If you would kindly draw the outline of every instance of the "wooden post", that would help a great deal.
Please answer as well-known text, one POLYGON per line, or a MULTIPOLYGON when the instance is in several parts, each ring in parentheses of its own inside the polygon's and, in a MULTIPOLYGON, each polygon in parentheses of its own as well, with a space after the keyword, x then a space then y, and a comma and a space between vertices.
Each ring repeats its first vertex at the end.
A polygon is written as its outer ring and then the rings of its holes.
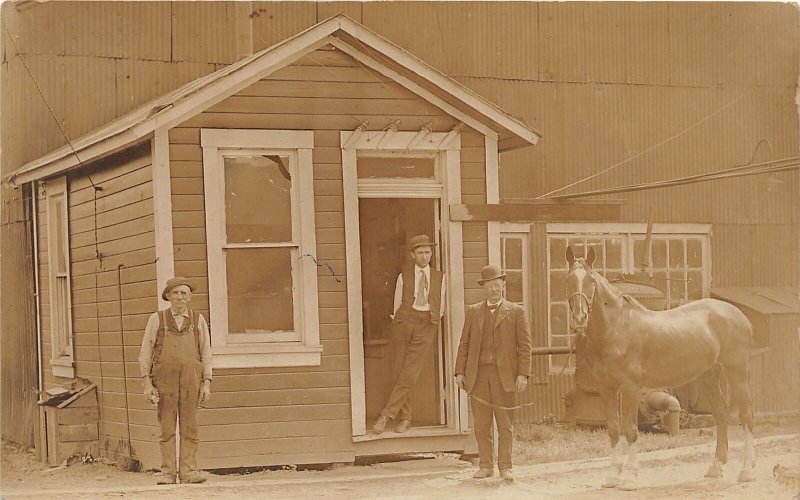
POLYGON ((528 203, 471 204, 450 204, 450 221, 489 221, 512 222, 561 222, 572 221, 611 222, 621 220, 621 207, 626 202, 619 200, 597 201, 588 202, 575 200, 566 202, 547 200, 533 200, 528 203))

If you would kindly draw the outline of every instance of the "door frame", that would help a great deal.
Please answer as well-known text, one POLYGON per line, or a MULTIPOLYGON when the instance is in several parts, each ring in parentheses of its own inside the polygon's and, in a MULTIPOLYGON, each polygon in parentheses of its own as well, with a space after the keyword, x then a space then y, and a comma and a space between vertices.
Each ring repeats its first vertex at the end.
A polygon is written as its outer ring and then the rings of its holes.
POLYGON ((455 432, 465 432, 468 425, 466 394, 452 383, 455 357, 464 316, 463 245, 461 222, 449 221, 449 205, 461 203, 460 134, 428 132, 423 138, 418 132, 397 132, 389 130, 375 134, 367 134, 358 129, 354 131, 341 131, 342 175, 344 205, 349 347, 352 434, 354 438, 366 435, 366 396, 364 360, 359 213, 359 194, 365 197, 428 198, 440 198, 441 216, 442 252, 442 268, 446 275, 447 284, 445 321, 443 331, 444 378, 446 382, 445 397, 450 403, 446 408, 448 428, 455 432), (436 155, 437 177, 433 183, 430 179, 366 180, 358 182, 357 161, 359 151, 411 154, 436 155))

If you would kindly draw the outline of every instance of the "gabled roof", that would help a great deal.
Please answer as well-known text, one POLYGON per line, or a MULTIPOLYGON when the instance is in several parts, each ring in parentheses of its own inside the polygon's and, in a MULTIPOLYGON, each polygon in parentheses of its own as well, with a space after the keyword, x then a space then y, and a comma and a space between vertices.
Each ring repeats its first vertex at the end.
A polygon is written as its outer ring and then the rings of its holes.
POLYGON ((149 139, 156 129, 172 127, 245 88, 273 72, 291 64, 307 54, 329 44, 389 77, 480 132, 497 139, 500 152, 536 144, 541 134, 466 87, 436 70, 408 52, 343 15, 336 15, 292 37, 152 100, 111 122, 38 159, 25 164, 5 179, 17 185, 57 174, 149 139))

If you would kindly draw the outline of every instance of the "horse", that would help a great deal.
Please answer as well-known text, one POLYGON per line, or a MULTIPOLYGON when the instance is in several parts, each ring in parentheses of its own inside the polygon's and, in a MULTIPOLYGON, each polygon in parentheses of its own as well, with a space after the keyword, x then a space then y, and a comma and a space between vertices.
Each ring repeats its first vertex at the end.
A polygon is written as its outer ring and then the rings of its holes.
POLYGON ((750 354, 752 330, 749 320, 736 306, 716 299, 701 299, 664 311, 649 311, 635 299, 623 294, 592 268, 596 255, 593 247, 589 249, 585 257, 576 257, 568 245, 565 256, 570 268, 565 278, 571 329, 581 338, 589 369, 596 378, 603 403, 611 447, 611 471, 601 486, 610 488, 635 489, 639 466, 636 442, 638 437, 637 419, 638 395, 641 387, 677 387, 697 379, 710 403, 716 426, 716 454, 704 477, 721 478, 728 453, 728 406, 720 388, 720 377, 723 370, 729 384, 732 408, 738 407, 739 420, 744 430, 745 438, 743 466, 737 479, 741 482, 754 481, 755 451, 753 436, 753 420, 748 391, 750 354), (620 437, 620 426, 628 444, 628 458, 625 464, 620 437))

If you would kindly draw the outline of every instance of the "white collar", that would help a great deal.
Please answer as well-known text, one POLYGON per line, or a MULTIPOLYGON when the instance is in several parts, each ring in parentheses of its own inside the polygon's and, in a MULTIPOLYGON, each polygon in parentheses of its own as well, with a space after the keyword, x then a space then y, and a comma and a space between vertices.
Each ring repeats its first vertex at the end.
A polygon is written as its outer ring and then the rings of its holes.
POLYGON ((500 306, 503 301, 502 297, 497 303, 492 304, 491 305, 487 299, 486 303, 487 307, 491 309, 492 308, 496 308, 500 306))

